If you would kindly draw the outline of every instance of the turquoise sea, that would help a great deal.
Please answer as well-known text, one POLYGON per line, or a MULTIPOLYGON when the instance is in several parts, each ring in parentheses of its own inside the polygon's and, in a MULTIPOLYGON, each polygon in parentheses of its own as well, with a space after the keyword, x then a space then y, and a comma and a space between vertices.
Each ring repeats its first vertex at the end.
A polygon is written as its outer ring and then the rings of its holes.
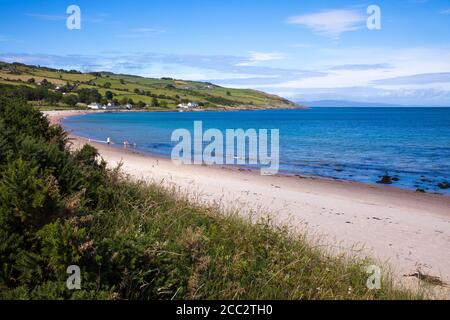
POLYGON ((202 120, 204 129, 217 128, 225 133, 225 129, 280 129, 280 170, 286 173, 312 175, 371 183, 375 183, 385 174, 399 178, 391 185, 414 190, 418 189, 450 195, 450 189, 441 189, 438 184, 450 181, 450 108, 313 108, 306 110, 280 110, 217 112, 194 112, 190 113, 168 112, 118 113, 91 114, 66 118, 63 122, 64 126, 78 135, 104 141, 109 137, 120 146, 124 140, 134 143, 139 151, 161 156, 170 156, 172 148, 176 143, 170 140, 173 129, 184 128, 192 130, 194 121, 202 120))

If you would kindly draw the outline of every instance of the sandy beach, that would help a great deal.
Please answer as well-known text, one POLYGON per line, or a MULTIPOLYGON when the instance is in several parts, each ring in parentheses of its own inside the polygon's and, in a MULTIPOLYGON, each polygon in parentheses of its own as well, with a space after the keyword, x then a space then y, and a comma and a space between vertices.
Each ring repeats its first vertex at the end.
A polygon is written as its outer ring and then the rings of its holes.
MULTIPOLYGON (((381 265, 390 267, 396 277, 406 283, 411 281, 411 277, 404 277, 419 270, 425 274, 438 277, 446 283, 450 284, 450 197, 439 195, 418 193, 387 186, 382 186, 320 178, 299 176, 262 176, 257 172, 234 168, 178 165, 169 160, 145 155, 118 147, 93 142, 71 135, 71 140, 75 148, 88 142, 97 148, 101 156, 112 166, 123 163, 122 169, 135 178, 177 188, 199 202, 220 205, 223 210, 239 210, 242 215, 267 213, 271 213, 278 223, 285 223, 338 252, 348 252, 375 258, 381 265)), ((58 123, 62 117, 85 113, 84 111, 51 111, 45 113, 52 123, 58 123)))

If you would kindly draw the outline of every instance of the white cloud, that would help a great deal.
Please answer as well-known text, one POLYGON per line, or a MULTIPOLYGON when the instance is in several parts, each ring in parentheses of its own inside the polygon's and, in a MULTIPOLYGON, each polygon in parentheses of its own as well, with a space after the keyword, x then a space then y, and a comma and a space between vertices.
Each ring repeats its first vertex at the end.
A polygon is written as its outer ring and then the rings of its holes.
POLYGON ((377 103, 386 103, 400 105, 427 106, 450 106, 450 91, 438 89, 423 89, 401 88, 392 89, 376 88, 360 86, 361 87, 325 88, 303 89, 300 94, 287 95, 293 99, 303 101, 334 100, 338 100, 377 103))
POLYGON ((450 9, 447 9, 442 11, 439 13, 446 15, 450 15, 450 9))
POLYGON ((315 49, 312 53, 313 57, 306 56, 302 59, 289 59, 289 69, 274 66, 278 60, 287 58, 286 54, 278 52, 250 52, 248 57, 219 55, 193 55, 150 53, 104 53, 100 56, 80 55, 61 56, 51 55, 0 54, 0 60, 10 62, 14 61, 60 68, 88 71, 97 71, 101 70, 155 77, 170 76, 175 78, 208 81, 226 86, 257 89, 286 96, 294 96, 301 95, 301 99, 316 100, 326 99, 339 100, 354 100, 358 101, 432 105, 450 105, 450 46, 404 48, 382 47, 333 47, 329 48, 315 49), (310 67, 307 71, 302 68, 306 65, 310 67))
POLYGON ((434 73, 418 74, 406 76, 384 79, 376 80, 372 81, 373 84, 386 85, 429 85, 437 83, 450 83, 450 72, 443 72, 441 73, 434 73))
POLYGON ((362 12, 355 10, 344 10, 332 10, 289 17, 287 22, 291 24, 305 26, 311 29, 315 32, 322 35, 334 37, 339 37, 342 33, 357 30, 363 27, 366 17, 362 12))
POLYGON ((450 105, 450 82, 446 82, 450 73, 450 47, 446 46, 440 47, 415 48, 359 47, 333 47, 314 51, 314 70, 325 73, 320 75, 311 75, 307 77, 295 77, 288 79, 282 77, 270 82, 255 82, 250 79, 247 83, 242 82, 238 87, 249 87, 289 97, 301 96, 302 99, 315 100, 329 99, 334 100, 352 100, 359 101, 429 105, 450 105), (353 88, 365 88, 357 91, 353 88), (330 62, 334 63, 330 67, 330 62), (396 78, 394 82, 391 78, 396 78))
POLYGON ((391 67, 389 64, 385 63, 380 63, 376 64, 350 64, 338 65, 331 67, 330 66, 330 70, 364 70, 385 69, 390 69, 391 67))
POLYGON ((249 55, 248 61, 241 62, 235 65, 238 66, 250 66, 255 65, 261 62, 264 62, 276 60, 283 60, 287 58, 287 57, 284 53, 276 52, 256 52, 252 51, 254 52, 250 52, 250 57, 249 55))
MULTIPOLYGON (((428 85, 437 88, 441 82, 446 82, 450 69, 450 48, 403 48, 399 49, 387 48, 346 47, 322 50, 315 53, 315 60, 321 62, 314 70, 325 72, 325 75, 285 80, 281 78, 278 84, 271 84, 270 88, 298 89, 299 91, 312 88, 335 88, 359 86, 363 85, 374 87, 384 85, 396 86, 417 84, 421 86, 428 85), (334 62, 335 66, 329 67, 330 60, 334 62), (384 81, 380 79, 390 79, 395 77, 395 80, 384 81)), ((259 89, 266 89, 261 85, 259 89)))

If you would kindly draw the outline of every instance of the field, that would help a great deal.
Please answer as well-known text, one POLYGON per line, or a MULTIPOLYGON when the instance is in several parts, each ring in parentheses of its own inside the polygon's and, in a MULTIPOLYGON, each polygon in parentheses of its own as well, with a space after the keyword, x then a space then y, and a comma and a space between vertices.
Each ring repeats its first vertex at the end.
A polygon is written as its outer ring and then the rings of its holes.
POLYGON ((168 78, 155 79, 129 75, 116 74, 105 72, 82 73, 75 71, 59 70, 37 66, 31 66, 15 63, 11 64, 0 62, 0 84, 25 85, 38 88, 44 80, 50 82, 50 90, 57 90, 61 87, 70 85, 74 94, 80 89, 87 89, 96 90, 104 97, 108 91, 112 94, 114 100, 120 101, 126 98, 133 102, 150 109, 175 109, 179 103, 195 102, 205 109, 250 109, 283 108, 296 108, 300 107, 292 102, 277 96, 264 93, 257 90, 225 88, 210 83, 180 80, 168 78))

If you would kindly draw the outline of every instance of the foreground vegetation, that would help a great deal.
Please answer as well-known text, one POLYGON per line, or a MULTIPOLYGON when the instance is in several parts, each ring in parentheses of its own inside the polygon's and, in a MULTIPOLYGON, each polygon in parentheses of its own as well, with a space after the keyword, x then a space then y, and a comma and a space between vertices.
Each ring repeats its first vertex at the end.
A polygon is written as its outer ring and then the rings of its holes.
POLYGON ((339 257, 332 257, 311 246, 301 237, 291 233, 285 228, 273 226, 267 218, 253 224, 234 215, 222 215, 214 209, 192 204, 171 190, 165 190, 159 186, 133 182, 120 173, 120 169, 110 170, 99 158, 95 149, 87 145, 75 152, 69 152, 66 135, 59 126, 50 126, 46 118, 24 101, 0 96, 0 298, 7 299, 381 299, 417 298, 408 292, 395 289, 386 277, 380 290, 367 290, 366 283, 365 262, 339 257), (68 290, 66 286, 67 275, 66 270, 69 265, 78 265, 81 269, 81 290, 68 290))
POLYGON ((25 92, 36 92, 28 95, 28 100, 40 107, 50 106, 61 108, 69 108, 82 107, 94 102, 106 104, 110 102, 121 104, 131 103, 137 108, 153 110, 166 110, 175 109, 179 103, 197 102, 200 107, 210 109, 225 108, 229 109, 238 108, 286 108, 299 107, 285 99, 254 90, 225 88, 210 83, 179 80, 168 78, 154 79, 128 75, 119 75, 108 72, 83 73, 73 70, 66 70, 26 65, 18 63, 8 63, 0 62, 0 85, 16 86, 18 91, 25 92))

